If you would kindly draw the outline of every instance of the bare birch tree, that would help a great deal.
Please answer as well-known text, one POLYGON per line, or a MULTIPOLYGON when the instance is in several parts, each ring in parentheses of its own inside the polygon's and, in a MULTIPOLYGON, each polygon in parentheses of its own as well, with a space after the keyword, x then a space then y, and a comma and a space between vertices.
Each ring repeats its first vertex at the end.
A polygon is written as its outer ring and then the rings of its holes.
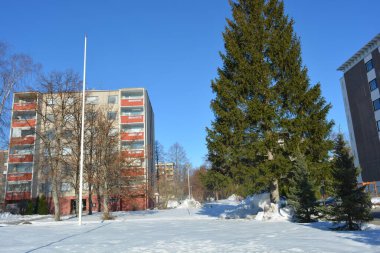
POLYGON ((45 186, 51 185, 51 194, 54 206, 54 214, 56 222, 60 220, 60 205, 59 200, 61 196, 61 190, 62 184, 67 178, 70 171, 70 157, 72 157, 71 138, 67 136, 68 132, 71 128, 75 119, 73 115, 75 108, 75 104, 77 97, 78 88, 80 87, 80 80, 78 75, 70 70, 65 72, 53 72, 46 76, 41 76, 38 89, 40 94, 39 99, 40 102, 37 111, 37 115, 40 119, 40 124, 36 129, 36 133, 40 140, 39 147, 40 158, 37 162, 40 172, 44 177, 46 182, 45 186))
POLYGON ((7 140, 6 136, 8 132, 10 121, 11 104, 12 104, 11 98, 13 93, 23 86, 23 81, 25 81, 27 77, 32 77, 34 73, 38 72, 40 68, 40 64, 35 64, 30 56, 23 54, 14 54, 10 53, 8 47, 5 43, 0 41, 0 147, 4 148, 7 144, 7 140))

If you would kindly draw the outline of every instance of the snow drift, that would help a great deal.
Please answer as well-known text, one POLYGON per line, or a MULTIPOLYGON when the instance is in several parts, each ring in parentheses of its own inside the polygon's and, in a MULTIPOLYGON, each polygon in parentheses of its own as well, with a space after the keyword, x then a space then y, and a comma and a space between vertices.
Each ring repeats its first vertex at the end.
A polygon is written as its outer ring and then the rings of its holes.
POLYGON ((233 209, 225 210, 220 216, 220 218, 225 219, 239 219, 244 218, 260 220, 269 220, 276 221, 289 220, 291 217, 291 213, 289 209, 279 209, 277 205, 270 202, 270 193, 263 193, 261 194, 257 194, 249 196, 233 209))

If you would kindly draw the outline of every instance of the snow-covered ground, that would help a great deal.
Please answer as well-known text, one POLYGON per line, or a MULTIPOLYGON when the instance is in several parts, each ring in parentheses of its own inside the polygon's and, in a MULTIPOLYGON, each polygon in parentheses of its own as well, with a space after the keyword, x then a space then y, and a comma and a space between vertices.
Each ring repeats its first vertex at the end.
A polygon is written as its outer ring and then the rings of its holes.
MULTIPOLYGON (((292 223, 284 220, 268 222, 251 219, 221 219, 220 216, 242 206, 237 199, 232 198, 215 203, 210 203, 199 208, 178 208, 174 209, 131 212, 117 212, 115 220, 102 222, 99 214, 83 217, 83 225, 78 227, 76 218, 66 217, 62 222, 54 222, 51 217, 43 219, 31 221, 32 224, 7 225, 0 225, 0 252, 147 252, 367 252, 380 252, 380 228, 372 225, 366 231, 348 232, 329 231, 327 223, 302 224, 292 223)), ((7 221, 0 218, 0 223, 7 221)))

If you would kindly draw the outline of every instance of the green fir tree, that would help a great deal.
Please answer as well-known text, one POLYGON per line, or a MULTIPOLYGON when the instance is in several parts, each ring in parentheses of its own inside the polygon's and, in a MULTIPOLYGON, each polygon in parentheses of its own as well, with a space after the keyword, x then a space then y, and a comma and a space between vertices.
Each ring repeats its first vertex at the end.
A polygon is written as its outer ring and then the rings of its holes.
POLYGON ((330 106, 321 95, 320 85, 310 85, 306 67, 302 65, 300 41, 293 31, 294 21, 285 14, 283 1, 275 0, 240 0, 231 2, 232 18, 227 20, 227 26, 223 34, 225 45, 225 52, 221 54, 223 65, 218 71, 218 77, 210 84, 216 96, 210 104, 216 118, 207 132, 208 159, 212 164, 212 169, 232 178, 234 183, 238 188, 238 193, 244 196, 262 190, 270 190, 272 202, 279 202, 279 186, 292 167, 292 163, 290 157, 294 157, 297 151, 296 147, 304 150, 305 158, 311 166, 309 168, 311 176, 319 183, 323 180, 327 182, 328 172, 328 153, 333 144, 328 139, 333 123, 326 119, 330 106))
POLYGON ((303 155, 298 155, 294 163, 293 172, 293 176, 290 180, 291 184, 288 197, 289 203, 294 209, 295 215, 294 214, 296 222, 310 222, 314 221, 313 215, 314 216, 318 215, 317 214, 316 206, 317 208, 315 193, 314 189, 310 175, 307 163, 303 155))
POLYGON ((46 199, 47 198, 43 195, 41 195, 38 200, 39 200, 38 205, 38 214, 41 215, 45 215, 49 213, 48 206, 46 199))
POLYGON ((333 185, 337 199, 337 204, 332 209, 332 220, 339 224, 344 223, 343 225, 338 227, 338 229, 351 230, 360 230, 362 223, 372 220, 371 211, 371 206, 372 206, 369 194, 364 191, 364 187, 359 187, 357 180, 359 173, 359 169, 355 167, 351 153, 350 155, 350 150, 347 146, 342 134, 338 134, 335 143, 334 151, 333 172, 334 183, 333 185))

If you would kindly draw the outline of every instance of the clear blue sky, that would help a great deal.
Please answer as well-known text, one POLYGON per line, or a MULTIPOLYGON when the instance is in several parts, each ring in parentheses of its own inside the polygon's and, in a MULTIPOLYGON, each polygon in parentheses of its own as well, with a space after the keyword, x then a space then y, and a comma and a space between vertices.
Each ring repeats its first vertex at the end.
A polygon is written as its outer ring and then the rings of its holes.
MULTIPOLYGON (((191 162, 196 166, 200 165, 207 151, 205 143, 205 128, 210 125, 213 115, 209 106, 213 96, 209 82, 216 77, 216 68, 222 64, 218 52, 224 50, 222 36, 225 25, 225 18, 231 15, 227 0, 198 0, 94 1, 55 0, 28 1, 14 0, 2 2, 0 8, 0 39, 12 45, 13 52, 26 52, 43 65, 44 71, 73 69, 82 74, 83 48, 83 38, 85 31, 88 35, 88 54, 87 81, 90 88, 99 89, 117 89, 125 87, 144 87, 148 90, 155 114, 156 137, 167 149, 175 142, 179 142, 185 149, 191 162)), ((312 83, 321 82, 324 97, 334 106, 329 116, 343 132, 347 133, 347 126, 339 83, 341 73, 336 71, 337 67, 352 55, 379 32, 379 18, 380 0, 349 1, 345 0, 309 0, 285 0, 286 12, 295 19, 295 30, 301 38, 304 64, 308 67, 312 83)))

